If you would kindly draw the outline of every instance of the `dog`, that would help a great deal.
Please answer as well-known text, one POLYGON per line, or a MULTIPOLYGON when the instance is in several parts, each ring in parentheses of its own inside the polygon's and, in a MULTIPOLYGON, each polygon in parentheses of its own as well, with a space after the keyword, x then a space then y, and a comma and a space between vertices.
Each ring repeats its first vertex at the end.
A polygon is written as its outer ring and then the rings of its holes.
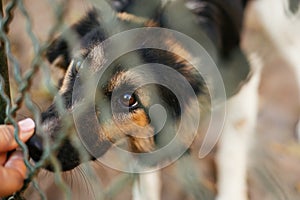
MULTIPOLYGON (((150 38, 167 49, 140 48, 122 55, 112 62, 106 70, 101 71, 112 51, 106 50, 106 39, 118 33, 139 28, 149 27, 153 28, 158 27, 172 29, 185 34, 201 44, 216 63, 224 81, 226 93, 229 99, 227 103, 227 115, 216 158, 219 167, 218 172, 218 193, 216 199, 220 200, 231 199, 240 200, 247 199, 246 159, 251 135, 255 126, 258 100, 257 90, 260 76, 260 67, 250 70, 250 65, 239 46, 244 10, 247 4, 247 0, 189 0, 164 2, 158 1, 111 1, 112 7, 96 8, 89 11, 85 17, 71 27, 67 32, 71 34, 57 38, 50 46, 46 54, 47 60, 66 71, 58 93, 53 103, 41 116, 41 128, 36 130, 36 134, 27 143, 31 159, 37 161, 41 160, 46 142, 43 138, 47 136, 50 142, 60 140, 61 144, 56 151, 56 158, 60 163, 59 167, 48 162, 44 167, 51 171, 71 171, 87 160, 95 160, 104 156, 113 146, 120 145, 128 151, 139 154, 154 152, 170 143, 176 134, 177 127, 183 117, 194 119, 199 99, 207 99, 209 90, 203 77, 186 59, 194 57, 186 50, 188 47, 171 34, 166 33, 157 38, 150 38), (173 87, 180 91, 186 90, 173 74, 158 73, 148 68, 146 72, 130 70, 135 67, 148 63, 157 63, 168 66, 177 72, 187 81, 195 96, 190 93, 183 92, 182 101, 166 87, 150 84, 143 85, 145 78, 151 77, 151 81, 156 80, 164 80, 172 82, 173 87), (81 160, 81 153, 76 145, 78 140, 78 126, 71 117, 77 109, 81 112, 76 116, 84 137, 88 142, 88 158, 81 160), (166 110, 165 124, 161 127, 160 122, 151 116, 151 106, 161 104, 166 110), (86 101, 89 89, 82 87, 84 80, 95 79, 92 91, 96 94, 86 101), (66 132, 65 138, 60 139, 61 132, 66 132), (227 162, 229 154, 234 163, 227 162), (101 72, 101 80, 96 76, 101 72), (147 10, 140 9, 142 4, 147 10), (101 13, 110 13, 107 17, 101 13), (86 100, 85 106, 79 107, 86 100), (94 105, 89 100, 96 101, 94 105)), ((159 171, 147 174, 141 174, 139 181, 134 184, 133 193, 133 199, 160 199, 159 171)), ((172 159, 167 153, 158 158, 154 157, 141 158, 137 156, 137 160, 142 166, 151 167, 159 166, 164 160, 172 159)), ((178 149, 188 149, 189 142, 194 136, 188 125, 182 129, 187 134, 179 138, 178 149)), ((140 35, 136 40, 145 41, 150 39, 140 35)), ((251 65, 259 66, 254 57, 251 65)), ((86 194, 80 194, 77 198, 83 198, 86 194)), ((131 42, 124 40, 124 45, 131 42)), ((176 148, 171 149, 176 152, 176 148)))

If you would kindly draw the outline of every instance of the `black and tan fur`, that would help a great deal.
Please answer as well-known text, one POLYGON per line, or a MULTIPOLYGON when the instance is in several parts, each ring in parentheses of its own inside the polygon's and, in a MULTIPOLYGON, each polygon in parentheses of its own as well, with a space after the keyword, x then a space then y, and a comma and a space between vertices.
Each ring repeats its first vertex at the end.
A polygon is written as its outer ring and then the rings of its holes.
MULTIPOLYGON (((75 44, 63 35, 55 40, 50 47, 46 56, 51 63, 55 62, 58 66, 66 71, 58 96, 63 100, 65 111, 59 114, 55 101, 42 115, 42 132, 49 135, 51 139, 55 141, 59 133, 66 128, 63 119, 72 113, 72 109, 83 99, 72 99, 72 93, 81 91, 73 91, 74 82, 78 72, 78 62, 83 59, 88 58, 89 62, 88 70, 96 72, 100 70, 106 55, 105 49, 100 43, 114 33, 139 27, 164 27, 180 31, 191 37, 204 46, 217 63, 226 85, 227 94, 232 95, 238 91, 239 85, 248 76, 249 66, 239 47, 240 33, 242 28, 243 12, 246 1, 236 0, 217 0, 212 1, 196 0, 170 2, 162 7, 160 1, 128 1, 128 6, 113 2, 119 12, 113 18, 113 24, 117 24, 118 30, 110 29, 112 25, 103 20, 96 9, 92 9, 84 18, 70 28, 77 43, 75 44), (144 13, 138 9, 141 2, 148 5, 149 11, 144 13)), ((176 70, 186 78, 198 97, 205 97, 208 93, 202 77, 185 58, 189 56, 183 44, 175 40, 172 36, 168 36, 168 40, 156 39, 170 49, 174 49, 179 53, 175 55, 166 51, 155 49, 142 49, 122 56, 113 62, 97 86, 96 105, 98 124, 91 124, 89 116, 93 111, 86 110, 82 115, 82 123, 93 142, 93 148, 99 148, 99 157, 106 153, 111 146, 122 140, 127 142, 129 150, 133 152, 150 152, 166 144, 173 138, 176 131, 176 126, 182 114, 191 111, 190 105, 199 100, 188 96, 183 97, 185 103, 181 108, 175 96, 169 89, 155 85, 138 86, 144 81, 139 79, 139 74, 132 73, 127 70, 136 66, 147 63, 158 63, 166 65, 176 70), (163 129, 156 136, 152 136, 156 129, 155 124, 151 123, 148 109, 155 104, 162 104, 168 111, 167 128, 163 129), (134 103, 133 107, 128 106, 130 112, 125 114, 119 100, 112 96, 112 91, 123 90, 137 87, 132 96, 134 103), (119 109, 116 116, 111 116, 110 103, 119 109)), ((57 157, 60 162, 63 171, 71 170, 81 163, 79 153, 67 137, 57 152, 57 157)), ((42 147, 40 133, 37 133, 28 143, 30 155, 35 161, 39 160, 43 152, 42 147)), ((159 80, 171 78, 164 75, 159 76, 150 69, 147 73, 159 80)), ((174 83, 174 87, 181 88, 180 83, 174 83)), ((71 130, 69 134, 74 134, 74 127, 67 130, 71 130)), ((46 168, 54 170, 49 164, 46 168)), ((96 158, 91 154, 91 160, 96 158)), ((185 141, 181 141, 184 146, 185 141)))

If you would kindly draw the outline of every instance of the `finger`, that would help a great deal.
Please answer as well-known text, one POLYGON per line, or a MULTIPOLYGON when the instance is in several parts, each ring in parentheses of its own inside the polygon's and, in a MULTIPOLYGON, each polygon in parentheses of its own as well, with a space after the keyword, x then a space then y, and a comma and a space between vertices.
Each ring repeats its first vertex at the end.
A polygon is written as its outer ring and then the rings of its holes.
MULTIPOLYGON (((14 149, 18 147, 16 140, 15 142, 14 133, 14 129, 12 125, 0 125, 0 153, 2 152, 6 152, 14 149)), ((24 142, 26 141, 33 135, 35 126, 33 119, 28 118, 24 120, 23 120, 18 123, 20 131, 19 135, 20 139, 24 142)))
POLYGON ((24 180, 26 176, 26 167, 23 161, 23 156, 21 152, 17 151, 10 156, 4 167, 0 166, 0 179, 2 183, 1 182, 0 192, 0 196, 7 196, 21 189, 23 185, 24 180))
POLYGON ((24 180, 26 176, 26 169, 27 169, 24 162, 23 154, 20 150, 16 150, 16 151, 12 153, 12 154, 8 159, 4 166, 5 168, 9 168, 17 170, 24 180))
POLYGON ((7 153, 0 153, 0 166, 4 165, 4 164, 6 161, 7 157, 7 153))

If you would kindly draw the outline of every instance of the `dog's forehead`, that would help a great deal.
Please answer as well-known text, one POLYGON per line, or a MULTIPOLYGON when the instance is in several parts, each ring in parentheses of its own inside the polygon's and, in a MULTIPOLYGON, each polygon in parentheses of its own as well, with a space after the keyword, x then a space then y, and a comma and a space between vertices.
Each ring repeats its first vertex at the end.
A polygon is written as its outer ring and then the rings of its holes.
POLYGON ((127 51, 121 52, 117 51, 116 49, 120 48, 120 44, 116 44, 111 41, 107 40, 105 41, 97 44, 97 43, 87 49, 82 49, 80 55, 86 60, 90 70, 94 72, 103 71, 108 70, 106 69, 113 70, 121 66, 125 67, 126 68, 143 63, 143 56, 138 53, 132 53, 132 51, 125 52, 127 51))
MULTIPOLYGON (((174 80, 174 77, 169 77, 170 74, 160 73, 154 65, 166 66, 164 67, 175 70, 188 79, 194 81, 193 75, 194 71, 190 63, 185 59, 192 60, 191 56, 179 42, 170 37, 166 38, 155 38, 161 43, 165 43, 161 46, 166 46, 166 49, 159 49, 149 48, 139 49, 122 54, 120 56, 116 55, 115 49, 119 46, 114 46, 110 43, 105 41, 97 44, 89 48, 89 52, 86 56, 88 66, 91 71, 96 73, 97 76, 104 81, 100 85, 104 85, 104 91, 111 93, 115 90, 131 90, 128 92, 134 92, 135 90, 143 96, 148 96, 159 92, 157 88, 148 86, 146 87, 141 87, 162 80, 168 80, 166 79, 174 80)), ((123 45, 122 43, 117 45, 123 45)))
POLYGON ((103 45, 99 44, 94 46, 89 50, 86 50, 88 53, 86 57, 86 61, 88 62, 89 69, 94 72, 98 72, 105 67, 107 60, 104 53, 104 49, 103 45))
MULTIPOLYGON (((96 73, 96 76, 100 76, 99 79, 104 78, 104 80, 107 80, 107 90, 111 91, 125 85, 130 86, 136 88, 143 84, 143 81, 145 77, 144 73, 139 70, 134 69, 143 63, 143 56, 137 53, 131 52, 129 54, 121 55, 119 58, 117 55, 115 60, 110 59, 111 55, 111 50, 107 49, 105 43, 101 43, 92 47, 86 57, 86 63, 84 64, 85 68, 87 66, 91 71, 96 73)), ((146 75, 150 77, 150 72, 146 75)))
POLYGON ((143 57, 140 55, 135 53, 131 53, 123 55, 117 56, 117 54, 113 60, 112 58, 113 50, 106 48, 105 42, 92 47, 87 56, 86 57, 86 62, 85 66, 88 65, 89 70, 96 73, 96 76, 101 76, 98 78, 103 78, 108 80, 109 83, 108 90, 119 87, 125 84, 135 86, 139 86, 142 82, 142 77, 139 71, 134 70, 135 67, 143 63, 143 57))

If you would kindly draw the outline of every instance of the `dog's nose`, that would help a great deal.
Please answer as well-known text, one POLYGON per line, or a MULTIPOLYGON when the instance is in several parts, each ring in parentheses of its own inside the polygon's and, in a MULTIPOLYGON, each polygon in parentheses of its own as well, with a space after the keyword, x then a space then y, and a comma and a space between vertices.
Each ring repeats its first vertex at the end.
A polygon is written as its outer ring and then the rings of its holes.
POLYGON ((41 136, 34 134, 26 143, 26 144, 28 148, 30 157, 36 162, 38 162, 40 160, 43 153, 43 144, 41 136))
MULTIPOLYGON (((57 158, 61 165, 61 169, 62 171, 66 171, 70 170, 74 168, 80 164, 80 160, 79 157, 77 150, 67 141, 65 141, 62 145, 62 147, 55 154, 57 158)), ((41 158, 44 150, 43 149, 43 142, 42 137, 36 134, 34 134, 26 143, 26 144, 28 148, 30 157, 36 162, 40 161, 41 158)), ((50 171, 54 171, 53 165, 48 163, 43 167, 46 169, 50 171)))

